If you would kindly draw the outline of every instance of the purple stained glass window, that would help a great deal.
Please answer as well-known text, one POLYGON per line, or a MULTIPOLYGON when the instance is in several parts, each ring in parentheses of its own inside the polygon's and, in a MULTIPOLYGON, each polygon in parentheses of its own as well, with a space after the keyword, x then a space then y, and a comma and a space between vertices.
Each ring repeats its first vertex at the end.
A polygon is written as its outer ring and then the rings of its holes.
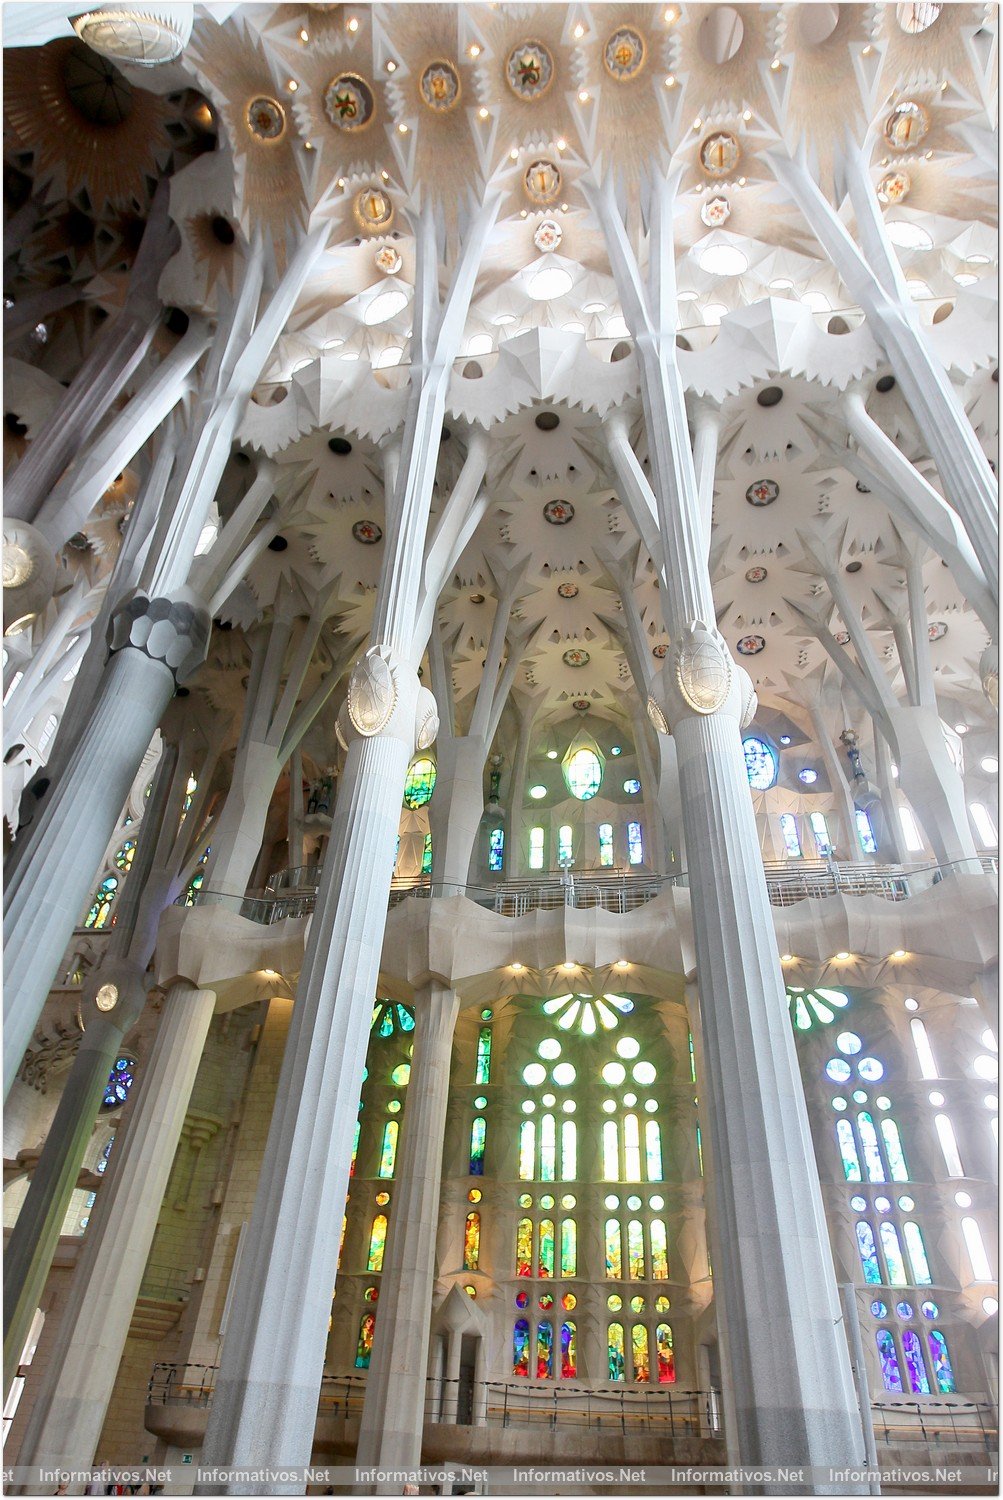
POLYGON ((879 1355, 884 1388, 889 1391, 902 1392, 903 1388, 901 1374, 893 1337, 887 1329, 881 1329, 875 1334, 879 1355))
POLYGON ((921 1345, 917 1334, 912 1330, 905 1330, 902 1335, 902 1347, 911 1390, 918 1394, 931 1394, 930 1385, 925 1366, 921 1345))

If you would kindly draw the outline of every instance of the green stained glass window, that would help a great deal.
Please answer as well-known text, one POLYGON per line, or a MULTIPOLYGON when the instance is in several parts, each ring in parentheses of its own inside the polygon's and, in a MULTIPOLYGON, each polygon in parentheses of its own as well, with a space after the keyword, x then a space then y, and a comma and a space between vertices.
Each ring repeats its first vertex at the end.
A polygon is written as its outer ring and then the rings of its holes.
POLYGON ((112 903, 117 893, 119 882, 117 876, 107 876, 99 885, 84 921, 84 928, 101 929, 107 925, 111 910, 112 903))
POLYGON ((660 1128, 657 1121, 648 1119, 645 1124, 645 1150, 647 1181, 652 1182, 662 1181, 663 1172, 660 1128))
POLYGON ((553 1220, 548 1219, 542 1219, 539 1225, 539 1246, 538 1275, 542 1277, 553 1277, 554 1273, 555 1241, 555 1232, 553 1220))
POLYGON ((643 1229, 640 1220, 629 1220, 627 1227, 628 1269, 629 1278, 637 1280, 643 1280, 645 1275, 644 1258, 643 1229))
POLYGON ((402 1087, 406 1087, 410 1079, 410 1064, 403 1063, 396 1066, 391 1073, 391 1081, 395 1086, 402 1087))
POLYGON ((577 1133, 574 1121, 566 1120, 562 1122, 561 1133, 561 1175, 563 1180, 568 1181, 574 1180, 577 1175, 577 1133))
POLYGON ((399 1128, 397 1121, 391 1121, 386 1123, 384 1127, 378 1176, 383 1179, 392 1178, 394 1174, 399 1128))
POLYGON ((562 1277, 575 1277, 577 1273, 577 1234, 575 1221, 571 1219, 563 1219, 561 1225, 561 1240, 560 1261, 562 1277))
POLYGON ((603 773, 603 765, 594 751, 585 746, 575 751, 565 762, 563 768, 565 782, 569 792, 577 799, 583 801, 589 800, 595 796, 601 785, 603 773))
POLYGON ((375 1324, 375 1316, 372 1312, 368 1312, 363 1315, 360 1324, 355 1361, 355 1368, 365 1369, 369 1368, 371 1356, 375 1324))
POLYGON ((569 1031, 576 1027, 585 1036, 595 1036, 599 1030, 615 1030, 619 1023, 619 1017, 633 1012, 634 1004, 628 998, 607 993, 602 998, 568 994, 553 997, 545 1002, 543 1008, 545 1014, 555 1018, 558 1026, 563 1030, 569 1031))
POLYGON ((623 1325, 617 1323, 610 1323, 608 1331, 608 1358, 609 1380, 623 1383, 625 1376, 624 1339, 623 1325))
POLYGON ((889 1283, 893 1286, 903 1286, 909 1283, 901 1251, 898 1233, 894 1225, 888 1221, 883 1221, 879 1227, 879 1236, 888 1271, 889 1283))
POLYGON ((421 864, 421 874, 431 874, 433 862, 432 836, 430 832, 425 834, 421 864))
POLYGON ((659 1280, 668 1280, 667 1240, 665 1223, 659 1219, 653 1219, 650 1224, 651 1270, 652 1279, 659 1280))
POLYGON ((529 1343, 530 1335, 528 1319, 521 1318, 515 1321, 513 1340, 513 1374, 517 1377, 529 1377, 529 1343))
POLYGON ((470 1175, 483 1175, 484 1169, 484 1157, 486 1138, 486 1120, 482 1117, 476 1117, 473 1121, 471 1129, 471 1136, 469 1170, 470 1175))
POLYGON ((633 1377, 635 1382, 644 1383, 650 1381, 650 1373, 648 1349, 648 1330, 643 1324, 635 1324, 632 1329, 631 1336, 631 1342, 633 1377))
POLYGON ((878 1144, 877 1136, 872 1116, 868 1111, 861 1111, 856 1118, 868 1180, 872 1182, 885 1182, 885 1175, 878 1144))
POLYGON ((490 1080, 491 1053, 492 1043, 492 1032, 490 1027, 481 1027, 478 1034, 474 1084, 487 1084, 490 1080))
POLYGON ((699 1173, 702 1177, 704 1174, 704 1166, 702 1146, 702 1133, 699 1125, 696 1125, 696 1143, 699 1173))
POLYGON ((787 986, 787 994, 790 1013, 796 1030, 807 1031, 817 1026, 831 1024, 837 1017, 837 1012, 849 1006, 849 998, 844 992, 823 988, 806 989, 802 987, 787 986))
POLYGON ((601 867, 612 867, 614 860, 613 827, 610 823, 603 823, 598 826, 599 854, 599 862, 601 867))
POLYGON ((367 1269, 376 1272, 382 1272, 388 1222, 386 1215, 380 1213, 374 1218, 371 1232, 367 1264, 367 1269))
POLYGON ((531 1120, 524 1120, 520 1125, 519 1178, 524 1181, 531 1181, 535 1179, 535 1146, 536 1134, 535 1123, 531 1120))
POLYGON ((616 1122, 608 1120, 603 1123, 602 1135, 603 1149, 603 1176, 606 1181, 620 1181, 618 1135, 618 1128, 616 1122))
POLYGON ((858 1221, 855 1227, 857 1243, 866 1284, 880 1284, 882 1280, 873 1233, 870 1225, 865 1221, 858 1221))
POLYGON ((491 830, 489 838, 488 867, 491 872, 498 873, 504 869, 504 829, 500 827, 491 830))
POLYGON ((136 840, 127 840, 114 855, 114 862, 118 869, 124 872, 128 872, 132 866, 136 845, 136 840))
POLYGON ((688 1046, 690 1073, 690 1081, 696 1083, 696 1072, 694 1042, 692 1033, 688 1032, 688 1046))
POLYGON ((553 1373, 553 1326, 549 1319, 542 1319, 537 1326, 537 1347, 536 1376, 541 1379, 550 1378, 553 1373))
POLYGON ((556 1170, 556 1132, 555 1117, 551 1114, 545 1114, 540 1121, 540 1181, 555 1182, 556 1170))
POLYGON ((350 1176, 354 1175, 361 1134, 361 1120, 357 1120, 355 1124, 353 1140, 353 1147, 350 1168, 350 1176))
POLYGON ((471 1212, 466 1215, 464 1238, 464 1253, 463 1266, 464 1270, 476 1271, 479 1267, 480 1231, 480 1214, 476 1212, 471 1212))
POLYGON ((886 1117, 881 1121, 880 1128, 892 1180, 898 1182, 909 1181, 909 1173, 902 1147, 899 1129, 894 1119, 886 1117))
POLYGON ((669 1325, 662 1323, 656 1327, 656 1343, 659 1383, 674 1383, 676 1379, 672 1331, 669 1325))
POLYGON ((861 1166, 851 1124, 848 1119, 842 1118, 836 1122, 836 1134, 843 1167, 845 1180, 858 1182, 862 1180, 861 1166))
POLYGON ((621 1227, 619 1221, 615 1219, 608 1219, 605 1224, 605 1255, 606 1275, 607 1279, 618 1280, 622 1278, 622 1240, 621 1227))
POLYGON ((425 805, 430 801, 436 781, 436 764, 430 757, 420 757, 413 762, 408 771, 404 789, 404 804, 408 809, 415 810, 425 805))
POLYGON ((627 823, 628 860, 631 865, 640 865, 644 859, 642 826, 640 822, 632 821, 627 823))
POLYGON ((516 1253, 516 1276, 521 1277, 528 1277, 532 1275, 533 1243, 532 1245, 533 1228, 532 1221, 528 1218, 524 1218, 519 1221, 517 1228, 516 1253))

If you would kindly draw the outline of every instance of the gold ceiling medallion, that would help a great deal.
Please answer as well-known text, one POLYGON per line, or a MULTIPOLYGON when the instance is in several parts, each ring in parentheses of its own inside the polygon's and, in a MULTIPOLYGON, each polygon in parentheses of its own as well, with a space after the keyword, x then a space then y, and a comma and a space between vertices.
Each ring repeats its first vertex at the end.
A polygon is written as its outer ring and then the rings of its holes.
POLYGON ((545 205, 554 201, 560 194, 562 182, 562 175, 557 165, 548 159, 540 159, 530 164, 525 174, 524 183, 526 194, 534 204, 545 205))
POLYGON ((509 87, 518 98, 528 102, 540 98, 547 92, 554 78, 554 60, 547 48, 537 41, 529 40, 513 49, 508 58, 505 67, 505 76, 509 87))
POLYGON ((329 119, 336 128, 349 133, 358 132, 366 128, 372 120, 375 109, 374 95, 368 82, 357 74, 345 73, 335 77, 324 92, 324 108, 329 119))
POLYGON ((358 226, 368 233, 378 233, 387 229, 394 218, 394 207, 387 193, 376 186, 363 189, 356 195, 353 205, 353 213, 358 226))
POLYGON ((420 78, 419 89, 423 101, 430 110, 437 113, 446 113, 452 110, 459 101, 461 93, 461 84, 457 69, 447 60, 435 60, 427 65, 420 78))
POLYGON ((613 32, 606 42, 603 52, 603 63, 608 74, 617 82, 628 82, 638 76, 644 66, 646 55, 646 44, 640 33, 630 27, 623 26, 613 32))
POLYGON ((891 149, 901 152, 916 149, 927 135, 930 127, 930 117, 928 111, 919 103, 907 100, 896 105, 887 118, 884 127, 884 136, 891 149))
POLYGON ((902 202, 908 194, 911 188, 911 180, 908 174, 902 170, 896 170, 885 175, 877 185, 877 196, 880 202, 890 205, 902 202))
POLYGON ((741 157, 741 149, 737 138, 729 132, 720 131, 708 136, 700 146, 699 158, 702 169, 709 176, 717 178, 726 177, 734 171, 741 157))
POLYGON ((280 139, 285 131, 285 113, 281 105, 275 100, 266 96, 260 96, 255 98, 248 104, 245 117, 249 131, 259 140, 269 142, 280 139))

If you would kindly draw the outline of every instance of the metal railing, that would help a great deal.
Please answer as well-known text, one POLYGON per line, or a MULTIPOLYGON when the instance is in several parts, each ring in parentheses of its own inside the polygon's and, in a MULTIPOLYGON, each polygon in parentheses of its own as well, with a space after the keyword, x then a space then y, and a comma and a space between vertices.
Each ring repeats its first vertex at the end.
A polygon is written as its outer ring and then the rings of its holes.
POLYGON ((957 1398, 949 1400, 932 1397, 923 1401, 872 1402, 872 1417, 876 1440, 887 1446, 923 1443, 931 1450, 948 1447, 971 1447, 984 1451, 991 1458, 998 1449, 998 1418, 991 1404, 957 1398))
MULTIPOLYGON (((532 910, 599 908, 620 915, 638 908, 671 887, 689 887, 689 874, 604 876, 591 873, 571 880, 544 874, 539 879, 501 882, 490 885, 465 885, 434 882, 428 877, 392 880, 389 903, 392 907, 407 898, 463 896, 481 907, 505 916, 519 917, 532 910)), ((823 899, 831 896, 876 897, 893 902, 903 901, 955 874, 984 874, 998 878, 998 858, 987 856, 946 865, 888 865, 828 861, 770 862, 763 865, 770 903, 783 908, 808 899, 823 899)), ((308 865, 276 873, 263 893, 242 896, 203 889, 195 894, 194 905, 221 904, 250 920, 266 925, 289 918, 306 917, 313 912, 321 867, 308 865)), ((186 896, 175 904, 190 904, 186 896)))

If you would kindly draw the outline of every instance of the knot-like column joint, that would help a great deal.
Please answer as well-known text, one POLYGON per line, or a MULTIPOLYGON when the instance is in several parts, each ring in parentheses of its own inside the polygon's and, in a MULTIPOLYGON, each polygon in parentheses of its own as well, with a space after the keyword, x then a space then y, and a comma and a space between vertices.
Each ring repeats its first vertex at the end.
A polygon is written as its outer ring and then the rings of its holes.
POLYGON ((758 699, 749 673, 735 663, 724 639, 716 628, 697 619, 686 626, 663 665, 660 679, 655 678, 647 705, 648 716, 659 733, 668 735, 683 719, 720 714, 735 718, 742 730, 752 723, 758 708, 758 699))
POLYGON ((202 599, 189 589, 180 588, 173 595, 151 598, 139 589, 128 595, 116 609, 109 623, 107 640, 110 656, 129 647, 166 666, 173 676, 176 685, 181 685, 192 676, 205 660, 211 628, 211 617, 202 599))
POLYGON ((415 668, 391 647, 380 644, 371 647, 357 660, 350 675, 346 700, 338 716, 336 730, 341 746, 347 750, 353 740, 370 739, 378 736, 397 739, 407 745, 409 753, 429 748, 438 734, 439 720, 436 701, 432 693, 421 685, 415 668))

